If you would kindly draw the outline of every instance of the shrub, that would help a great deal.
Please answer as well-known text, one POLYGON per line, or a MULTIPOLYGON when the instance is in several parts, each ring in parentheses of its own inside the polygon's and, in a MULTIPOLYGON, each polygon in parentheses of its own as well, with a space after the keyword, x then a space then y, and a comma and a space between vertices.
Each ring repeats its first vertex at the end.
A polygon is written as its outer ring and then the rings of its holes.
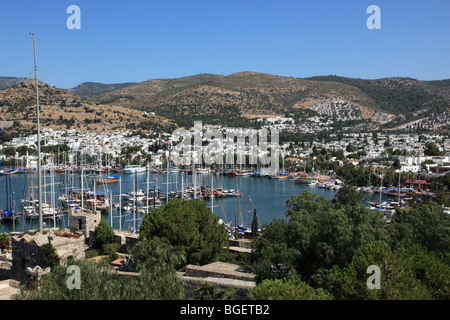
POLYGON ((6 233, 1 233, 0 236, 0 250, 1 252, 5 251, 9 249, 11 244, 10 240, 10 236, 6 233))
POLYGON ((233 297, 236 295, 237 291, 236 289, 226 288, 222 288, 214 284, 203 283, 199 288, 195 289, 195 291, 197 294, 196 298, 199 300, 233 300, 233 297))
POLYGON ((94 230, 94 240, 93 244, 94 248, 101 249, 103 245, 111 243, 115 242, 114 241, 114 231, 112 227, 110 226, 106 220, 101 220, 99 224, 94 230))
POLYGON ((303 282, 297 279, 288 279, 268 279, 264 280, 253 289, 252 289, 247 293, 247 297, 251 300, 332 300, 333 298, 331 295, 320 289, 315 289, 303 282))
POLYGON ((51 243, 52 238, 48 237, 49 242, 45 244, 42 247, 43 252, 44 250, 45 256, 44 261, 45 265, 52 268, 58 265, 59 265, 59 257, 55 249, 51 243))

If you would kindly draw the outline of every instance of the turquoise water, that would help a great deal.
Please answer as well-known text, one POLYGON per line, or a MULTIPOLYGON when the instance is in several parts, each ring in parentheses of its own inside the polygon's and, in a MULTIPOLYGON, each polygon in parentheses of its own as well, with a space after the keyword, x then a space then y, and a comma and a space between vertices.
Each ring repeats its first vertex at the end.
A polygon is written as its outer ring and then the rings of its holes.
MULTIPOLYGON (((260 228, 264 223, 270 223, 274 218, 281 219, 285 218, 286 206, 286 201, 290 196, 300 194, 303 190, 308 189, 329 199, 334 197, 336 190, 325 189, 314 186, 302 185, 290 179, 272 179, 260 177, 242 176, 231 177, 226 175, 208 174, 197 174, 197 185, 205 185, 210 186, 212 176, 214 188, 221 187, 225 189, 233 189, 241 191, 241 197, 231 197, 214 199, 212 210, 217 216, 225 221, 237 222, 247 226, 253 217, 253 210, 256 208, 260 228)), ((11 179, 12 193, 16 210, 20 212, 22 208, 21 199, 27 198, 31 189, 37 198, 37 189, 29 186, 37 186, 37 173, 28 174, 14 174, 9 176, 0 176, 0 208, 6 209, 8 202, 7 195, 11 196, 11 192, 7 192, 8 177, 11 179)), ((179 172, 166 174, 151 173, 149 178, 150 188, 153 189, 155 185, 161 192, 181 190, 182 179, 185 184, 192 184, 193 176, 179 172)), ((103 219, 108 219, 114 228, 131 231, 135 224, 139 226, 142 219, 142 214, 130 212, 119 212, 118 208, 113 208, 112 215, 108 212, 103 215, 103 219)), ((69 185, 80 189, 81 180, 79 174, 69 174, 55 173, 53 188, 55 194, 54 201, 58 204, 58 196, 64 193, 65 188, 69 185)), ((113 174, 121 176, 122 194, 133 191, 136 185, 138 189, 144 189, 147 181, 147 172, 136 174, 137 182, 134 174, 113 174)), ((11 221, 3 221, 0 225, 0 232, 16 230, 37 228, 38 219, 26 219, 24 223, 21 217, 15 221, 14 227, 11 221)), ((111 192, 113 197, 113 203, 119 203, 119 182, 98 186, 97 192, 107 193, 111 192)), ((46 180, 43 197, 46 202, 52 201, 50 181, 52 181, 48 173, 42 178, 46 180)), ((93 190, 93 183, 94 175, 86 175, 83 180, 84 189, 93 190)), ((67 216, 56 220, 58 226, 67 227, 67 216)), ((45 227, 53 227, 53 218, 44 219, 45 227)), ((210 208, 211 204, 209 199, 205 202, 210 208)))

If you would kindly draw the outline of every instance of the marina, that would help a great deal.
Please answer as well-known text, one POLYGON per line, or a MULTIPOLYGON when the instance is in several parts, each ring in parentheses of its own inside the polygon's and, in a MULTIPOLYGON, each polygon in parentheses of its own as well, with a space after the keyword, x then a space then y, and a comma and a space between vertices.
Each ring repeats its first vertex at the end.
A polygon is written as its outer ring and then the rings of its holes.
MULTIPOLYGON (((208 207, 228 226, 232 225, 250 226, 254 209, 256 209, 260 228, 274 219, 285 219, 286 200, 291 196, 300 194, 304 190, 308 189, 331 200, 342 185, 341 180, 320 175, 320 179, 309 179, 309 183, 298 182, 298 177, 304 177, 304 174, 295 175, 285 174, 279 178, 249 170, 244 175, 234 174, 233 170, 214 171, 196 170, 181 170, 177 168, 169 168, 169 174, 160 168, 143 167, 145 171, 130 173, 118 171, 112 176, 107 173, 85 170, 43 173, 42 207, 44 223, 47 227, 66 227, 68 223, 67 214, 69 208, 76 209, 101 210, 103 219, 107 219, 113 228, 133 232, 137 231, 144 215, 151 214, 151 210, 164 204, 167 198, 203 199, 208 207)), ((15 219, 5 217, 0 223, 0 232, 26 230, 37 227, 36 193, 37 175, 34 170, 27 174, 0 175, 0 186, 8 185, 9 192, 0 197, 0 208, 16 213, 15 219)), ((368 206, 374 207, 380 197, 377 191, 368 194, 368 206)), ((388 201, 390 195, 382 193, 381 201, 388 201)))

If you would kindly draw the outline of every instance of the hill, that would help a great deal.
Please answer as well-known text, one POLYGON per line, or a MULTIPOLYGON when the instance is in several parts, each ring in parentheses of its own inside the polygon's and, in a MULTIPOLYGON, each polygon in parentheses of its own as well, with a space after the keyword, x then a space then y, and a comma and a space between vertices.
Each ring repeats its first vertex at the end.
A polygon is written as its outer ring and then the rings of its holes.
POLYGON ((121 83, 111 84, 107 84, 95 82, 85 82, 75 87, 67 90, 67 91, 73 94, 83 98, 87 98, 102 94, 108 92, 123 88, 137 83, 133 82, 121 83))
POLYGON ((22 83, 28 83, 32 81, 30 78, 20 77, 22 78, 14 77, 0 77, 0 90, 16 85, 22 83))
MULTIPOLYGON (((174 127, 172 123, 164 118, 152 115, 145 115, 140 111, 123 107, 118 105, 98 105, 72 94, 65 90, 49 86, 48 84, 40 83, 38 88, 40 109, 40 118, 42 127, 51 127, 57 129, 74 129, 96 131, 106 131, 123 129, 138 130, 136 129, 151 130, 156 130, 168 127, 174 127)), ((0 121, 15 121, 16 125, 24 129, 31 129, 36 127, 36 110, 35 83, 21 83, 0 91, 0 121)))
POLYGON ((192 126, 194 120, 201 120, 208 123, 241 126, 250 124, 252 119, 258 117, 283 116, 295 115, 298 109, 311 109, 335 117, 340 112, 333 111, 338 104, 342 110, 354 110, 352 119, 365 119, 383 124, 387 122, 391 126, 416 119, 421 111, 440 112, 447 109, 450 104, 450 93, 448 81, 427 82, 406 78, 390 78, 369 80, 329 76, 306 78, 287 77, 253 72, 241 72, 226 76, 210 74, 201 74, 182 78, 149 80, 96 96, 90 99, 97 103, 114 103, 126 107, 153 112, 159 115, 174 120, 179 126, 192 126))
POLYGON ((362 90, 373 102, 368 107, 397 115, 397 121, 390 124, 399 124, 414 120, 420 117, 420 114, 427 113, 441 113, 449 109, 450 103, 450 91, 449 80, 429 81, 422 81, 414 79, 402 77, 393 77, 370 80, 349 78, 334 76, 323 76, 317 77, 307 78, 312 80, 330 82, 337 82, 353 86, 362 90))

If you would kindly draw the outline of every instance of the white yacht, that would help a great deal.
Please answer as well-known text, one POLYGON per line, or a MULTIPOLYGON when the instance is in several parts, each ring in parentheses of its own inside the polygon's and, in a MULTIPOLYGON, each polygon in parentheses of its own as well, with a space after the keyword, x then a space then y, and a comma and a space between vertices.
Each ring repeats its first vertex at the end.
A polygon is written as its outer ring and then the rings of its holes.
POLYGON ((141 172, 145 172, 147 170, 146 167, 144 167, 137 165, 126 165, 124 169, 125 173, 133 173, 137 172, 137 173, 141 172))

